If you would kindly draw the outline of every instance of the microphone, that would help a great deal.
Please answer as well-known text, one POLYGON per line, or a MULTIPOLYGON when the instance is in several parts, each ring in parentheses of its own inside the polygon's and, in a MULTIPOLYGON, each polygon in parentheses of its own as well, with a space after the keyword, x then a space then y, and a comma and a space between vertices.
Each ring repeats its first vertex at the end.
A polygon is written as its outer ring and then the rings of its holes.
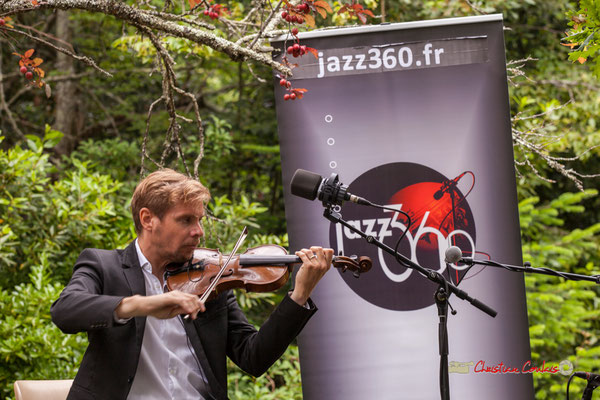
POLYGON ((348 186, 342 184, 339 180, 338 174, 332 173, 330 177, 326 179, 315 173, 301 169, 297 169, 291 181, 291 194, 310 200, 314 200, 318 197, 325 207, 333 205, 341 205, 345 201, 349 201, 363 205, 372 205, 372 203, 365 199, 347 192, 348 186))
POLYGON ((456 246, 451 246, 445 250, 445 262, 448 263, 452 264, 456 263, 462 259, 462 252, 460 248, 456 246))
POLYGON ((577 371, 579 372, 574 372, 574 376, 587 380, 589 382, 600 384, 600 375, 588 372, 577 371))
POLYGON ((458 182, 467 172, 463 172, 463 173, 456 177, 452 180, 445 180, 439 190, 435 192, 433 196, 435 200, 438 200, 442 198, 443 194, 456 185, 458 182))

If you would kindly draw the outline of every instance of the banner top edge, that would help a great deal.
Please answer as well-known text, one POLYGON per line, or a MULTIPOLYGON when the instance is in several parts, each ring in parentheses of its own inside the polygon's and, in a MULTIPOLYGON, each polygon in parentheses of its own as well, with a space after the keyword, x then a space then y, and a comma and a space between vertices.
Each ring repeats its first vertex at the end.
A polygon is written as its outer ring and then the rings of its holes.
MULTIPOLYGON (((404 22, 398 23, 387 23, 376 25, 348 27, 341 27, 329 28, 307 32, 302 32, 298 34, 298 39, 307 39, 354 34, 368 32, 377 32, 393 30, 408 29, 439 26, 476 23, 496 21, 503 21, 503 15, 499 13, 487 15, 449 18, 419 21, 404 22)), ((285 34, 271 39, 271 42, 278 42, 286 40, 289 35, 285 34)))

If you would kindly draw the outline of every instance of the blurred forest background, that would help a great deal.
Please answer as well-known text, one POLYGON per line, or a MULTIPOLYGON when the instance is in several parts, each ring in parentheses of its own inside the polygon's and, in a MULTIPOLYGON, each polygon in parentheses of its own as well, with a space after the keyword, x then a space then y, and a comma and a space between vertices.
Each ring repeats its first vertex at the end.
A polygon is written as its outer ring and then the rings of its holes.
MULTIPOLYGON (((0 0, 0 65, 0 398, 11 398, 14 379, 73 379, 87 342, 85 335, 64 335, 50 322, 49 307, 69 278, 75 260, 83 247, 122 248, 135 237, 128 202, 141 171, 143 146, 145 170, 157 169, 153 161, 184 171, 181 155, 190 163, 200 155, 198 176, 213 192, 205 246, 225 248, 244 224, 252 228, 251 244, 272 243, 287 244, 273 87, 278 81, 267 64, 229 56, 214 48, 181 37, 153 35, 147 27, 135 27, 105 13, 54 9, 32 0, 35 12, 13 13, 28 2, 0 0), (174 62, 171 66, 177 86, 195 98, 203 125, 194 127, 197 114, 189 97, 181 95, 168 104, 153 104, 166 92, 163 76, 169 62, 157 48, 167 51, 174 62), (40 38, 96 60, 96 69, 32 38, 40 38), (28 59, 27 70, 43 68, 43 85, 39 71, 29 81, 18 62, 28 59), (171 105, 175 106, 183 128, 173 132, 171 105), (33 47, 35 54, 24 54, 33 47)), ((374 13, 374 19, 364 12, 337 14, 344 2, 329 2, 333 11, 316 19, 316 27, 366 23, 397 22, 500 13, 504 19, 515 158, 524 259, 536 266, 584 274, 600 274, 600 200, 596 189, 599 179, 582 177, 599 172, 600 107, 596 33, 600 13, 593 1, 543 0, 433 0, 418 2, 407 0, 364 0, 360 4, 374 13)), ((600 372, 599 287, 587 282, 569 282, 538 275, 526 277, 532 356, 534 365, 571 360, 576 370, 600 372)), ((293 344, 282 359, 258 380, 230 365, 229 394, 232 399, 302 399, 297 347, 293 344)), ((217 37, 231 37, 234 26, 226 20, 245 22, 258 32, 259 13, 250 9, 270 10, 279 3, 272 0, 226 1, 227 12, 203 1, 178 4, 156 0, 128 1, 123 3, 157 13, 166 4, 172 14, 180 14, 194 5, 200 29, 206 28, 217 37), (216 16, 204 13, 209 4, 216 16)), ((259 325, 285 291, 268 294, 237 294, 251 321, 259 325)), ((567 378, 563 375, 533 374, 537 400, 564 396, 567 378)), ((571 396, 580 396, 584 383, 572 382, 571 396)), ((313 29, 305 24, 294 24, 301 31, 313 29)), ((288 23, 279 23, 280 29, 290 29, 288 23)))

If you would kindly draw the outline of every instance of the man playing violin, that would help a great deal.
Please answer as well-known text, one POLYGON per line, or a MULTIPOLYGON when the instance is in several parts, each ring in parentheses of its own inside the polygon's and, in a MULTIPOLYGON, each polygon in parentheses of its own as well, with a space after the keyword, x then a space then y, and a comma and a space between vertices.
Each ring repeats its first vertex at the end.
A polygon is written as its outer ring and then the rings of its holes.
POLYGON ((88 332, 89 345, 67 399, 227 399, 226 356, 253 376, 260 376, 279 358, 317 309, 309 297, 318 282, 330 267, 334 250, 315 247, 295 252, 303 262, 296 275, 294 289, 282 301, 258 331, 247 320, 230 289, 203 304, 197 295, 175 291, 166 291, 164 277, 166 266, 172 263, 182 263, 190 259, 203 234, 201 221, 204 216, 204 206, 210 197, 209 191, 197 181, 172 170, 165 169, 150 174, 137 185, 130 204, 138 238, 123 250, 84 249, 76 262, 71 280, 51 307, 52 321, 65 333, 88 332))

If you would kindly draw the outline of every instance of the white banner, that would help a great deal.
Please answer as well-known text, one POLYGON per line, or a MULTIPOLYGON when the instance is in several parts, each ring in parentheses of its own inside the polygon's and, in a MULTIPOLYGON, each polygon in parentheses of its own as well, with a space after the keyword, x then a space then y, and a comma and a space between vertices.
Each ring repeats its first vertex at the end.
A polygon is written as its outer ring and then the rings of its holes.
MULTIPOLYGON (((319 309, 299 338, 304 396, 307 400, 440 399, 437 309, 433 297, 437 286, 349 230, 324 219, 322 204, 291 196, 288 183, 298 167, 327 177, 336 172, 352 193, 410 215, 412 223, 399 247, 403 255, 423 266, 438 271, 472 296, 499 312, 495 319, 452 295, 450 303, 458 313, 449 317, 450 398, 465 400, 533 399, 530 354, 523 275, 487 268, 444 264, 444 249, 457 244, 467 256, 521 265, 521 246, 512 147, 502 21, 499 15, 323 31, 300 35, 300 44, 316 49, 316 57, 309 53, 297 58, 287 55, 295 64, 292 87, 308 89, 302 100, 284 101, 285 89, 275 75, 278 118, 288 231, 292 250, 312 245, 328 245, 343 253, 370 256, 374 269, 358 278, 332 270, 320 283, 313 297, 319 309)), ((399 213, 350 204, 338 209, 348 223, 394 248, 409 221, 399 213)), ((288 40, 274 43, 283 49, 294 43, 288 40)))

